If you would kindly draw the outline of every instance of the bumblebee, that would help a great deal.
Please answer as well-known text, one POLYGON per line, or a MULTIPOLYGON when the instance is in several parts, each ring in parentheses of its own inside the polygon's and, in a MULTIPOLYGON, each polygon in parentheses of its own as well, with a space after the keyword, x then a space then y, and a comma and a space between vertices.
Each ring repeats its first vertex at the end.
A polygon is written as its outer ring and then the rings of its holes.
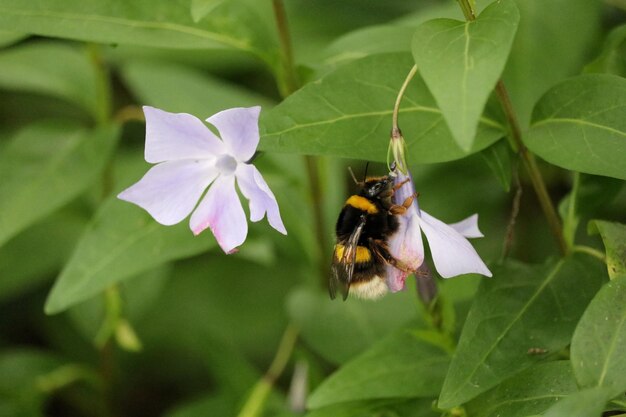
POLYGON ((377 298, 387 293, 385 266, 391 265, 404 271, 409 272, 402 262, 391 255, 388 248, 388 239, 396 233, 399 227, 398 216, 403 215, 411 205, 416 194, 409 197, 400 205, 394 204, 392 200, 395 191, 405 184, 408 180, 393 186, 395 175, 393 170, 388 176, 369 178, 357 183, 361 188, 359 193, 349 197, 340 213, 336 226, 336 243, 334 249, 329 286, 330 298, 334 299, 339 289, 345 301, 349 293, 361 298, 377 298))

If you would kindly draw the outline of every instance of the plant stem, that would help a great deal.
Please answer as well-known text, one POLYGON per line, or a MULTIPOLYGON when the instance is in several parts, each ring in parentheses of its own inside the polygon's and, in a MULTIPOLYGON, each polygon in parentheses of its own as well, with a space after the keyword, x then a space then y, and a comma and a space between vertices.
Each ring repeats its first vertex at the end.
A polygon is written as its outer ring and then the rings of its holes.
POLYGON ((568 254, 568 247, 564 238, 560 220, 548 193, 546 186, 533 154, 529 152, 522 140, 521 130, 511 102, 508 93, 502 80, 499 80, 496 86, 496 92, 505 113, 511 129, 511 136, 523 163, 528 173, 542 209, 562 255, 568 254))
MULTIPOLYGON (((282 0, 272 0, 272 4, 281 46, 282 72, 277 75, 282 97, 285 98, 296 91, 300 86, 293 57, 293 51, 286 12, 282 0)), ((312 204, 316 239, 318 247, 318 267, 320 275, 320 279, 325 282, 328 268, 323 255, 327 247, 324 218, 322 210, 322 194, 319 165, 316 157, 308 155, 304 157, 310 189, 312 204)))
POLYGON ((580 245, 575 245, 572 247, 572 251, 575 252, 581 253, 585 253, 598 259, 604 263, 606 264, 606 257, 604 253, 598 250, 591 247, 580 245))
POLYGON ((579 220, 576 212, 577 210, 577 199, 580 186, 580 173, 576 172, 574 174, 574 179, 572 189, 569 196, 569 204, 565 220, 564 218, 563 232, 566 243, 570 249, 574 244, 576 231, 578 226, 579 220))
POLYGON ((399 110, 402 99, 410 82, 413 78, 417 72, 417 65, 414 65, 409 72, 406 78, 399 91, 395 102, 393 111, 392 116, 392 138, 396 138, 401 136, 401 132, 399 128, 398 121, 399 110))
POLYGON ((89 57, 95 70, 96 80, 97 108, 96 106, 94 117, 97 125, 104 125, 110 121, 112 107, 110 77, 109 72, 102 58, 100 51, 100 46, 96 44, 90 43, 87 47, 89 57))
POLYGON ((288 21, 283 2, 282 0, 272 0, 272 4, 278 32, 281 49, 281 56, 283 76, 283 83, 278 83, 283 85, 281 95, 284 97, 288 96, 299 88, 299 83, 297 74, 295 68, 291 39, 288 27, 288 21))
POLYGON ((268 370, 262 378, 257 382, 239 414, 238 417, 255 417, 262 414, 263 408, 275 382, 282 373, 288 362, 296 343, 299 332, 297 328, 290 323, 284 332, 275 356, 268 370))

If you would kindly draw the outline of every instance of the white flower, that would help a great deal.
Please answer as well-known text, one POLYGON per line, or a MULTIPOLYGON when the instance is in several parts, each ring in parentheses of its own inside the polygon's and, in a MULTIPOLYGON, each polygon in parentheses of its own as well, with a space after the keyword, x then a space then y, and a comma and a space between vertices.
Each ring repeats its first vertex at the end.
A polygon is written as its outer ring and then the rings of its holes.
POLYGON ((249 201, 251 221, 260 221, 266 214, 270 225, 279 232, 287 234, 281 218, 277 202, 272 192, 255 166, 246 162, 253 157, 259 142, 258 119, 261 107, 227 109, 206 119, 220 132, 221 140, 198 118, 186 113, 175 114, 144 105, 146 124, 145 160, 157 164, 148 171, 141 180, 119 194, 118 198, 135 204, 143 208, 158 222, 164 225, 172 225, 180 222, 191 213, 190 228, 196 236, 207 228, 211 229, 218 243, 226 253, 233 253, 246 239, 248 227, 244 211, 235 188, 236 183, 241 192, 249 201), (209 186, 205 196, 200 199, 209 186))
MULTIPOLYGON (((419 209, 416 198, 407 212, 399 217, 399 230, 389 241, 389 251, 397 259, 401 261, 413 271, 417 270, 422 264, 424 260, 424 247, 421 232, 423 231, 428 241, 435 267, 439 274, 444 278, 470 273, 476 273, 491 277, 491 273, 472 246, 466 238, 484 237, 477 225, 478 216, 475 214, 457 223, 448 225, 419 209)), ((387 270, 387 284, 391 292, 395 292, 404 289, 406 277, 410 274, 388 265, 387 270)), ((402 204, 415 190, 411 177, 398 172, 395 181, 396 185, 408 178, 408 182, 399 188, 394 195, 394 204, 402 204)))

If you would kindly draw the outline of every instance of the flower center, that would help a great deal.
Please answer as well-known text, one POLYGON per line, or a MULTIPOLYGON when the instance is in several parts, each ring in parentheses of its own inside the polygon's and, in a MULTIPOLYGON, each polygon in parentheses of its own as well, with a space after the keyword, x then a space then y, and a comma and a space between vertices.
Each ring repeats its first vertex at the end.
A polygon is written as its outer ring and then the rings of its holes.
POLYGON ((229 175, 233 174, 235 171, 237 166, 237 162, 231 155, 225 154, 218 157, 216 162, 216 166, 220 173, 220 174, 229 175))

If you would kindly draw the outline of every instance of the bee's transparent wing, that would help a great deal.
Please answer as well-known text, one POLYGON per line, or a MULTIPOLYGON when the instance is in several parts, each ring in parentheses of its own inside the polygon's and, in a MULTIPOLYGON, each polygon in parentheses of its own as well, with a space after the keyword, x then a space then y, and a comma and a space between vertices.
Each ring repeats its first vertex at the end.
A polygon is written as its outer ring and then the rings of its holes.
POLYGON ((344 300, 348 299, 347 298, 355 267, 358 243, 366 222, 366 216, 361 215, 359 222, 343 247, 343 253, 339 257, 338 246, 336 246, 333 255, 332 271, 329 282, 329 292, 331 299, 335 299, 338 288, 340 289, 344 300))

